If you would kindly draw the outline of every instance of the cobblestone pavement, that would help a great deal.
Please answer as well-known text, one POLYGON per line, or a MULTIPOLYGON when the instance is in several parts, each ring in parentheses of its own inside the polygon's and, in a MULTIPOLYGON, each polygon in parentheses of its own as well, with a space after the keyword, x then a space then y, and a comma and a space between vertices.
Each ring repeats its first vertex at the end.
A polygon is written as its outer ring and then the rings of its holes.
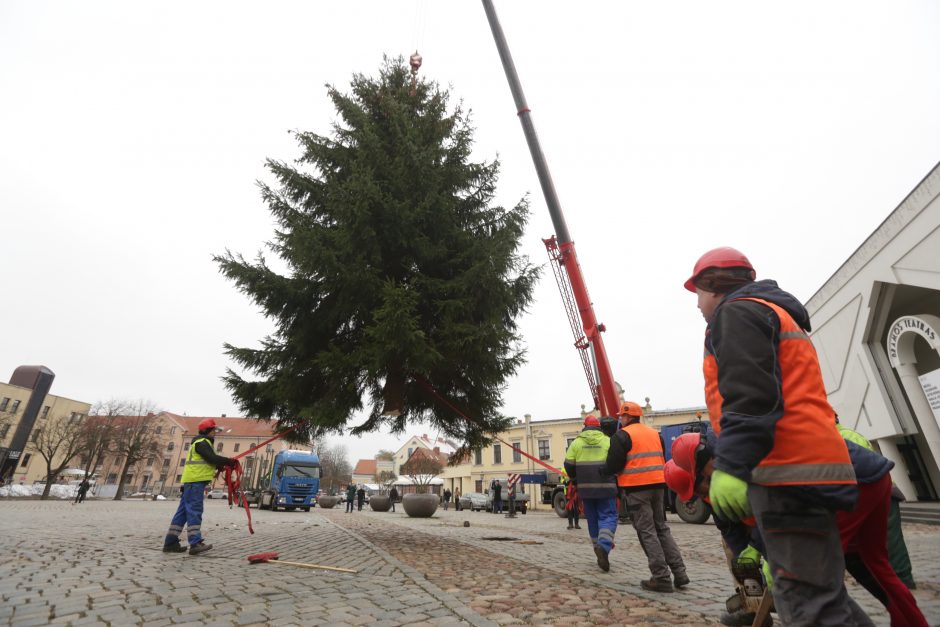
MULTIPOLYGON (((162 538, 177 502, 91 501, 76 507, 65 501, 0 500, 4 533, 0 539, 0 624, 21 625, 67 624, 150 625, 469 625, 536 624, 575 625, 713 625, 732 589, 714 527, 670 521, 693 583, 676 594, 653 594, 639 588, 639 580, 650 575, 632 528, 620 528, 609 574, 598 571, 585 529, 566 531, 566 522, 551 513, 532 512, 514 519, 483 513, 440 511, 432 519, 411 519, 402 514, 315 509, 309 513, 253 511, 256 534, 247 533, 244 512, 217 501, 207 501, 204 531, 216 548, 198 557, 160 552, 162 538), (355 569, 357 574, 305 569, 283 564, 247 564, 247 555, 278 550, 282 559, 355 569)), ((940 528, 905 524, 905 533, 914 563, 918 602, 933 626, 940 623, 940 528)), ((850 584, 852 594, 879 625, 888 625, 886 612, 863 590, 850 584)))

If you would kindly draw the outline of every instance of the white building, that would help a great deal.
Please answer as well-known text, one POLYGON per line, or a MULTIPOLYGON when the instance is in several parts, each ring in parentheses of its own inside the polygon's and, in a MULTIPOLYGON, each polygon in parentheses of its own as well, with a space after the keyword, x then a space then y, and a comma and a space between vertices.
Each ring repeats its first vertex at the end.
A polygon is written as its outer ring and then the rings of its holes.
POLYGON ((909 500, 937 500, 940 489, 940 164, 937 165, 806 304, 813 323, 812 339, 817 348, 830 401, 843 423, 871 439, 883 454, 897 464, 891 476, 909 500))

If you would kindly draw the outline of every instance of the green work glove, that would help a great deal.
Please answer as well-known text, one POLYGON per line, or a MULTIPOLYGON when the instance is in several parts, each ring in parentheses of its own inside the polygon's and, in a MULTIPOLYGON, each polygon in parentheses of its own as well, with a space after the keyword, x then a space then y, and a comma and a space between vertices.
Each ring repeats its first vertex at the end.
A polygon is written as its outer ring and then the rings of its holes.
POLYGON ((773 578, 771 572, 770 565, 768 561, 764 560, 762 567, 763 574, 767 591, 772 591, 773 583, 773 578))
POLYGON ((748 559, 754 562, 755 565, 760 564, 762 557, 759 551, 753 546, 749 545, 748 547, 741 552, 738 556, 739 559, 748 559))
POLYGON ((709 496, 712 508, 722 517, 728 520, 740 520, 751 515, 751 510, 747 498, 747 483, 739 478, 719 470, 715 470, 712 475, 709 492, 709 496))

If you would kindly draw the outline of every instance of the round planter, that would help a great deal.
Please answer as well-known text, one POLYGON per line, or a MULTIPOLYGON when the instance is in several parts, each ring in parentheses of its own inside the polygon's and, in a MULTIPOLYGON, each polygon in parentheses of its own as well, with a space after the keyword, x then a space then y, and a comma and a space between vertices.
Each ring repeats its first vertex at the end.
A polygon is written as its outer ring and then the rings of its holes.
POLYGON ((411 517, 431 517, 437 510, 439 503, 439 497, 434 494, 413 494, 409 493, 404 495, 402 499, 403 508, 406 514, 411 517))
POLYGON ((338 502, 339 498, 335 496, 321 496, 317 502, 318 506, 326 509, 330 509, 334 507, 338 502))
POLYGON ((370 506, 373 511, 382 512, 388 512, 391 508, 391 501, 389 496, 385 495, 373 495, 370 499, 370 506))

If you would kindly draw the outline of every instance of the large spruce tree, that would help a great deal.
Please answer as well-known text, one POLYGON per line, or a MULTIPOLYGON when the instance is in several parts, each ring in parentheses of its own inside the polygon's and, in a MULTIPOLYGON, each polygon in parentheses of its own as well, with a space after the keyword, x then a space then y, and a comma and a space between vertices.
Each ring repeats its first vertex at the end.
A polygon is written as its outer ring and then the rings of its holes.
POLYGON ((492 205, 499 164, 470 161, 473 134, 468 115, 435 82, 419 81, 413 93, 410 73, 402 59, 386 60, 377 77, 354 75, 349 94, 328 86, 328 93, 340 117, 329 136, 297 132, 303 155, 293 164, 268 159, 267 165, 278 181, 276 188, 260 183, 264 200, 279 225, 269 246, 290 268, 285 276, 270 269, 260 253, 253 264, 230 252, 215 258, 223 272, 274 321, 276 330, 256 349, 225 346, 228 355, 243 369, 245 378, 229 368, 224 380, 242 410, 253 416, 276 418, 282 427, 301 423, 296 433, 303 438, 343 429, 358 411, 367 408, 368 418, 352 427, 352 434, 373 431, 385 422, 399 433, 411 421, 423 419, 472 448, 484 444, 508 423, 499 411, 506 381, 524 361, 516 320, 530 303, 538 271, 517 250, 529 214, 525 198, 511 209, 492 205), (475 421, 469 423, 427 389, 431 388, 475 421))

